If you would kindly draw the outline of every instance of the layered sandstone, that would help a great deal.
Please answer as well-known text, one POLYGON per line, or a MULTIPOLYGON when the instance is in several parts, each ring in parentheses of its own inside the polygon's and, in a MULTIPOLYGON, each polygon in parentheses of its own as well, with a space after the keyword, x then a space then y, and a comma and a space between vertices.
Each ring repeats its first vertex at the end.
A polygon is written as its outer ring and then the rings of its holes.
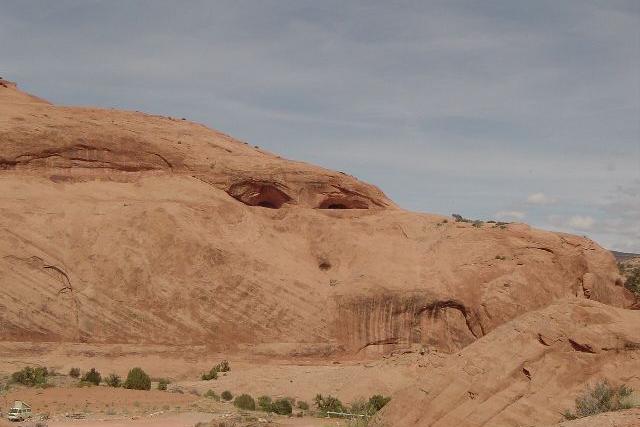
MULTIPOLYGON (((489 334, 449 358, 440 366, 425 365, 422 374, 417 375, 414 384, 395 394, 391 403, 384 408, 376 425, 413 426, 527 426, 555 424, 560 421, 565 410, 574 410, 574 399, 589 387, 604 379, 615 385, 624 384, 638 390, 640 385, 640 311, 619 309, 592 301, 576 299, 556 302, 543 309, 527 313, 497 328, 489 334)), ((614 425, 605 423, 607 419, 626 419, 629 423, 615 425, 634 425, 638 412, 630 411, 628 416, 602 415, 590 420, 571 422, 565 425, 614 425), (603 420, 603 424, 595 423, 596 419, 603 420)))
POLYGON ((7 82, 0 89, 0 339, 11 341, 59 341, 121 343, 205 344, 219 349, 297 355, 368 355, 413 347, 455 352, 522 313, 544 307, 561 298, 578 297, 621 307, 631 303, 611 254, 586 238, 537 230, 521 224, 475 226, 436 215, 413 213, 398 208, 379 189, 344 174, 281 158, 189 121, 134 112, 55 106, 18 90, 7 82))

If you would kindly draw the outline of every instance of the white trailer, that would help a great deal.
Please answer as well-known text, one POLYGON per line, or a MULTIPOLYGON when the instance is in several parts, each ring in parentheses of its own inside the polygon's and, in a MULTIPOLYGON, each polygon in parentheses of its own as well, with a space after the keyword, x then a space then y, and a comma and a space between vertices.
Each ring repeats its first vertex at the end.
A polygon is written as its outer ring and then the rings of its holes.
POLYGON ((7 418, 11 421, 23 421, 29 418, 31 418, 32 414, 31 407, 23 401, 16 400, 10 410, 9 410, 7 418))

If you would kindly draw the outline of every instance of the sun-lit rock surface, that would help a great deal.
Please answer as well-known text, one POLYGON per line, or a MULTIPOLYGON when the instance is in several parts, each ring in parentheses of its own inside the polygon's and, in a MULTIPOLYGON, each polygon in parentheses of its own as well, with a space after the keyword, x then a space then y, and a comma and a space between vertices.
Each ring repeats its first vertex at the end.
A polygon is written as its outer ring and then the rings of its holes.
POLYGON ((377 188, 344 174, 281 158, 189 121, 134 112, 55 106, 18 90, 5 80, 0 87, 0 339, 10 341, 63 341, 119 343, 202 344, 231 351, 235 349, 289 355, 318 355, 373 356, 400 348, 433 348, 448 352, 458 351, 512 318, 566 297, 590 299, 621 307, 631 304, 611 254, 586 238, 531 229, 523 224, 504 225, 487 223, 477 226, 436 215, 413 213, 398 208, 377 188))

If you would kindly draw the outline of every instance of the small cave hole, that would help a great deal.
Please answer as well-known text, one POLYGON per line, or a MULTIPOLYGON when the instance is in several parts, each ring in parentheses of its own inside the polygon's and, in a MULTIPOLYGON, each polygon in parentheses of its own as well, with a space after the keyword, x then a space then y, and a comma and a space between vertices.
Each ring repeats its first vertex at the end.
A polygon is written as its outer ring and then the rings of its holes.
POLYGON ((321 261, 318 266, 320 270, 325 271, 331 269, 332 265, 327 261, 321 261))
POLYGON ((366 201, 357 199, 346 199, 342 197, 338 198, 331 197, 323 201, 318 207, 320 209, 338 210, 349 209, 367 209, 370 207, 366 201))

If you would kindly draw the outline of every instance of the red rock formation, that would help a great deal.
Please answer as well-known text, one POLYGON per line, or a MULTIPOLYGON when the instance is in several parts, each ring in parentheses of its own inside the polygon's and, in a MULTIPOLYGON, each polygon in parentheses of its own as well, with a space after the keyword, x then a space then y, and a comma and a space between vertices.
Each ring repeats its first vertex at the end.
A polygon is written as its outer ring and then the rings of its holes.
POLYGON ((156 343, 205 343, 222 349, 263 348, 293 354, 338 354, 366 356, 401 348, 428 346, 446 351, 456 351, 524 312, 541 308, 560 298, 575 296, 621 306, 630 304, 611 254, 585 238, 530 229, 524 224, 475 226, 434 215, 412 213, 397 208, 380 190, 347 175, 275 156, 189 121, 131 112, 54 106, 7 85, 0 86, 0 340, 156 343))
MULTIPOLYGON (((543 309, 527 313, 501 326, 449 358, 440 366, 425 364, 424 373, 416 378, 415 384, 396 394, 374 425, 415 426, 515 426, 553 424, 561 421, 565 410, 574 410, 574 398, 584 392, 588 385, 606 379, 613 385, 625 384, 637 390, 640 385, 640 328, 640 312, 615 308, 591 301, 573 300, 556 302, 543 309)), ((592 423, 570 423, 566 425, 600 425, 592 423)))

